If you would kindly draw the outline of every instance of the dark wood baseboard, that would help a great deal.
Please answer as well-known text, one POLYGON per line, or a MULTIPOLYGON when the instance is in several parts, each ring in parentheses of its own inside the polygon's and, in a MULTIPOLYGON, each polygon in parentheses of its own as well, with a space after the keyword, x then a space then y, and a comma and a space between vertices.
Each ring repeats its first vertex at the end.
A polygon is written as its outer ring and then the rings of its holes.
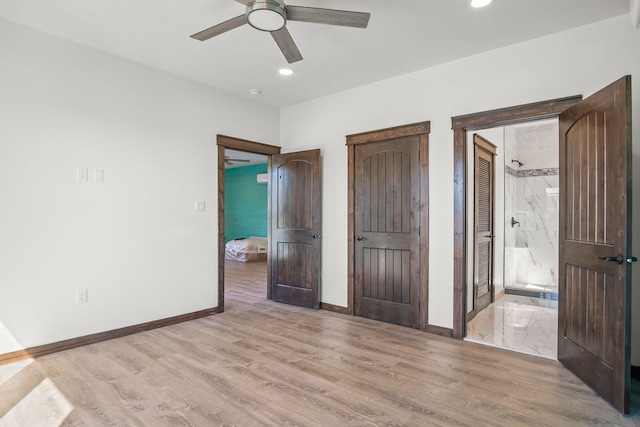
POLYGON ((347 307, 344 307, 322 302, 320 304, 320 309, 326 310, 342 314, 346 314, 349 315, 351 314, 347 307))
POLYGON ((172 325, 220 313, 222 309, 215 307, 194 312, 153 321, 112 330, 38 346, 3 354, 0 354, 0 365, 6 364, 29 358, 33 358, 81 346, 108 340, 145 331, 172 325))
POLYGON ((451 329, 433 325, 427 325, 426 332, 433 334, 438 335, 449 338, 453 338, 453 330, 451 329))
POLYGON ((640 379, 640 366, 633 366, 632 364, 631 369, 631 378, 640 379))

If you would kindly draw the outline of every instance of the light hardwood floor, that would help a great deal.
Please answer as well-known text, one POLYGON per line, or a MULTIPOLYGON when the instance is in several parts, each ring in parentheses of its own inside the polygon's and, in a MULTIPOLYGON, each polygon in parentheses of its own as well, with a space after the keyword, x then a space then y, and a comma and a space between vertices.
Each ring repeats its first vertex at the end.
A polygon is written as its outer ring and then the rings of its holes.
POLYGON ((464 426, 504 426, 635 425, 634 420, 640 420, 639 401, 633 404, 634 417, 622 416, 555 361, 428 334, 417 330, 321 310, 303 309, 267 301, 264 263, 227 263, 226 313, 45 356, 38 359, 0 367, 0 426, 204 426, 227 425, 252 426, 264 425, 341 426, 351 425, 464 426))

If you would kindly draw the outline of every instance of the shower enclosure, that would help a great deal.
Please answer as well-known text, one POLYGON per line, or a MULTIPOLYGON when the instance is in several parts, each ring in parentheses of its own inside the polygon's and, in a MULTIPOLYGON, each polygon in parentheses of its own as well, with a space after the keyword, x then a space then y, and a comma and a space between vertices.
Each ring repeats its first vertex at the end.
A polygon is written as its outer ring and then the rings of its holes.
POLYGON ((558 124, 557 119, 533 123, 525 126, 505 127, 504 140, 505 242, 504 283, 506 292, 510 293, 556 299, 557 294, 558 242, 558 199, 559 195, 558 124))

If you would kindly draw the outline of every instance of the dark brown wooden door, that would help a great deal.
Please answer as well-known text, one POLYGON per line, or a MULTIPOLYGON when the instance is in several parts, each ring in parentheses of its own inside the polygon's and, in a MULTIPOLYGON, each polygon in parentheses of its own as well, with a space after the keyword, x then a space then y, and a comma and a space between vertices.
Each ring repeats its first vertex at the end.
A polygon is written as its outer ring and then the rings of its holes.
POLYGON ((560 114, 560 223, 559 238, 559 308, 558 359, 620 411, 629 412, 630 360, 631 270, 627 258, 631 256, 631 196, 630 191, 631 173, 631 118, 630 99, 631 81, 628 75, 560 114))
POLYGON ((270 227, 269 282, 272 300, 317 309, 319 304, 320 265, 321 243, 320 235, 321 215, 320 149, 301 152, 271 156, 270 205, 270 227))
POLYGON ((355 314, 361 316, 413 327, 419 327, 419 234, 418 230, 420 213, 419 150, 420 135, 364 144, 355 147, 355 219, 354 223, 355 239, 355 296, 355 314))
POLYGON ((494 295, 494 209, 495 196, 494 192, 495 184, 495 146, 487 140, 474 133, 474 192, 475 196, 474 207, 474 228, 475 232, 474 247, 474 279, 473 283, 474 301, 473 313, 477 314, 493 301, 494 295))

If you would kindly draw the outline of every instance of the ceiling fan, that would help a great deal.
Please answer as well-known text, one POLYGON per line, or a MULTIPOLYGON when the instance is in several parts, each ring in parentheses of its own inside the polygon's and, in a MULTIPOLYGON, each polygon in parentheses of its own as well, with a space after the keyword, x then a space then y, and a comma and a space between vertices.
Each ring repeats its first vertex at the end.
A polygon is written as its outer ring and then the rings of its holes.
POLYGON ((247 23, 258 30, 269 32, 289 63, 293 63, 302 60, 303 58, 286 27, 286 21, 295 21, 343 26, 359 28, 366 28, 370 17, 370 13, 347 11, 299 6, 286 6, 284 0, 234 0, 247 6, 244 14, 189 36, 197 40, 204 41, 243 25, 247 23))
POLYGON ((231 158, 227 156, 225 156, 225 164, 228 165, 234 165, 236 161, 237 162, 244 163, 248 163, 251 161, 247 159, 241 159, 231 158))

